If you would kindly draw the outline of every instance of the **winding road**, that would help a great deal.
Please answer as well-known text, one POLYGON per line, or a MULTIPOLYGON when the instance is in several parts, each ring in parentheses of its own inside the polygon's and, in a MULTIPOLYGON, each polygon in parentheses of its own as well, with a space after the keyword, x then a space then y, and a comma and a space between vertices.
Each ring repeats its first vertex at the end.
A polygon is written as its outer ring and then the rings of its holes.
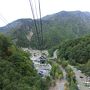
MULTIPOLYGON (((60 66, 61 71, 62 69, 63 75, 63 79, 62 80, 58 80, 56 81, 56 85, 54 87, 50 87, 50 89, 48 90, 64 90, 64 86, 67 81, 66 78, 66 73, 64 69, 60 66)), ((53 54, 53 57, 49 58, 50 59, 57 59, 57 51, 59 50, 55 50, 53 54)))
MULTIPOLYGON (((69 66, 71 67, 75 74, 78 85, 79 90, 90 90, 90 88, 85 86, 84 82, 86 81, 86 77, 83 73, 82 74, 80 70, 78 70, 74 67, 70 65, 69 66), (81 75, 83 78, 80 78, 81 75)), ((64 90, 64 84, 67 82, 66 77, 66 73, 64 69, 60 66, 61 71, 62 70, 64 77, 62 80, 57 80, 56 82, 56 86, 52 87, 51 86, 49 90, 64 90)), ((50 59, 57 59, 57 51, 59 50, 55 50, 53 54, 53 57, 47 58, 50 59)), ((37 53, 37 55, 41 53, 38 51, 36 52, 36 50, 32 52, 35 53, 37 53)), ((47 53, 47 55, 48 55, 48 54, 47 53)))
MULTIPOLYGON (((48 90, 64 90, 64 86, 66 82, 66 78, 65 80, 66 75, 62 80, 58 80, 57 79, 56 84, 53 88, 53 86, 49 88, 51 89, 48 90)), ((64 71, 64 73, 65 73, 65 72, 64 71)))
MULTIPOLYGON (((86 80, 86 76, 79 70, 77 70, 74 66, 68 65, 71 67, 75 74, 78 85, 79 90, 90 90, 90 88, 86 86, 84 85, 86 84, 84 84, 86 80), (84 78, 79 78, 82 76, 84 78)), ((57 81, 58 84, 55 86, 59 88, 57 89, 51 89, 54 90, 64 90, 63 86, 64 88, 63 83, 65 84, 66 80, 66 74, 65 70, 61 67, 60 67, 63 72, 64 76, 64 79, 60 82, 58 83, 57 81), (59 87, 58 85, 59 83, 59 87)), ((57 57, 57 50, 56 50, 53 55, 53 58, 57 57)))
POLYGON ((71 67, 75 74, 78 85, 79 90, 90 90, 90 88, 85 86, 84 82, 86 81, 86 77, 83 73, 82 74, 80 70, 78 70, 72 66, 70 64, 69 66, 71 67), (79 78, 82 77, 84 78, 79 78))
POLYGON ((49 57, 48 59, 57 59, 57 51, 59 50, 55 50, 53 54, 53 57, 49 57))

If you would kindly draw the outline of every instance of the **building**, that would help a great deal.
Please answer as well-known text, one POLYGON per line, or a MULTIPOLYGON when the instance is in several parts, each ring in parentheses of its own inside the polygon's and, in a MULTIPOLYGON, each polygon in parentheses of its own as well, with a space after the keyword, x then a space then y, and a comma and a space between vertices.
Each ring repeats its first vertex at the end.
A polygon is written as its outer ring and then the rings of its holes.
POLYGON ((31 58, 31 59, 34 65, 34 66, 39 74, 39 75, 43 77, 50 76, 51 66, 51 65, 47 63, 47 59, 48 60, 45 56, 36 56, 38 57, 34 56, 31 58))

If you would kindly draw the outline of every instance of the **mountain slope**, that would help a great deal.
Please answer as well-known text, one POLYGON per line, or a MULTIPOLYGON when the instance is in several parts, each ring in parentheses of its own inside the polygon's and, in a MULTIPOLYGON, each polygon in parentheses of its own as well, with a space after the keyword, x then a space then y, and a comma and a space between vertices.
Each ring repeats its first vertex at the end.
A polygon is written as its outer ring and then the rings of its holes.
POLYGON ((90 76, 90 35, 86 35, 86 36, 71 40, 68 40, 64 42, 60 45, 58 50, 59 52, 58 51, 58 56, 59 58, 63 58, 64 60, 64 57, 66 61, 67 60, 74 65, 78 65, 82 71, 90 76))
MULTIPOLYGON (((73 38, 77 38, 87 34, 90 33, 90 14, 89 12, 73 11, 69 12, 65 11, 64 11, 51 15, 46 16, 42 18, 43 27, 43 31, 45 46, 43 47, 48 48, 49 48, 58 44, 64 40, 73 38)), ((17 40, 17 45, 22 46, 27 46, 31 45, 32 47, 37 45, 35 39, 35 29, 33 24, 33 20, 29 19, 21 19, 11 23, 11 26, 8 25, 9 27, 14 26, 14 29, 16 30, 11 29, 7 30, 6 26, 2 28, 0 28, 0 32, 2 29, 4 33, 8 31, 8 33, 11 33, 12 37, 16 38, 17 40), (30 39, 30 43, 29 40, 27 38, 27 34, 31 32, 29 31, 33 32, 33 35, 31 41, 30 39), (13 24, 17 23, 19 24, 16 24, 16 26, 13 24), (11 32, 12 30, 12 34, 11 32)), ((38 23, 38 20, 37 21, 38 23)))
POLYGON ((11 40, 3 35, 0 34, 0 90, 48 90, 49 85, 48 81, 51 79, 48 80, 48 78, 46 79, 40 78, 42 77, 38 74, 37 73, 36 69, 35 69, 31 60, 30 59, 30 54, 25 52, 19 48, 16 47, 11 41, 11 40))

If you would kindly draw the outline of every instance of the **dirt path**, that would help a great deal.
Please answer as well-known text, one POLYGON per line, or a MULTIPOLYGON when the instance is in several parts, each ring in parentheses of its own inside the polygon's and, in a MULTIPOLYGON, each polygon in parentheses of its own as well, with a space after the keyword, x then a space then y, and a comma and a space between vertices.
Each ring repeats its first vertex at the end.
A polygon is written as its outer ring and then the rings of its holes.
POLYGON ((66 73, 64 69, 60 66, 61 71, 62 70, 64 78, 62 80, 58 80, 56 81, 56 85, 54 87, 50 87, 50 89, 48 90, 64 90, 64 86, 67 81, 66 78, 66 73))
POLYGON ((61 80, 57 80, 56 82, 56 86, 52 87, 51 86, 49 90, 64 90, 64 85, 66 81, 64 80, 59 81, 61 80))
POLYGON ((78 83, 78 86, 79 90, 90 90, 90 88, 85 86, 84 82, 86 81, 86 77, 83 73, 82 74, 80 70, 78 70, 72 66, 69 65, 73 70, 76 76, 76 79, 78 83), (79 78, 82 76, 84 78, 79 78))

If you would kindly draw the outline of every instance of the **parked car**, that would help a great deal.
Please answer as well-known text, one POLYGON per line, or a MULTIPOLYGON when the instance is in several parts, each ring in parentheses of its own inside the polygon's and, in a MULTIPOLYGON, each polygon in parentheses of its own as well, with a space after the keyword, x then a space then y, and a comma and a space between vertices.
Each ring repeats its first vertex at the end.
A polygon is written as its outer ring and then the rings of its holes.
POLYGON ((82 76, 80 76, 80 78, 85 78, 82 76))

